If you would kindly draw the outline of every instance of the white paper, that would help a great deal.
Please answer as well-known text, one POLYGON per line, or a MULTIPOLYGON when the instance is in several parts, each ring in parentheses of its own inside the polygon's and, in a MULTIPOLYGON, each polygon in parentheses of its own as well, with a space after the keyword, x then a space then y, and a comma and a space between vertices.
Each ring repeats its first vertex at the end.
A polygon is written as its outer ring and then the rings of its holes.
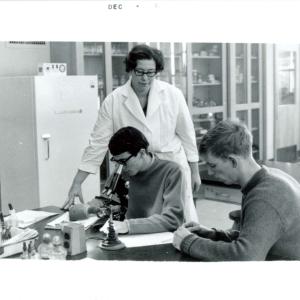
MULTIPOLYGON (((173 239, 173 233, 169 232, 163 232, 161 233, 142 234, 128 235, 118 235, 119 239, 124 243, 126 247, 139 247, 153 245, 172 243, 173 239)), ((107 220, 107 222, 102 226, 100 230, 107 234, 108 232, 108 224, 109 220, 107 220)))
POLYGON ((126 247, 137 247, 155 245, 163 244, 172 243, 173 237, 173 233, 169 232, 161 232, 163 233, 143 234, 132 235, 120 236, 119 234, 119 239, 124 243, 126 247))
POLYGON ((34 229, 32 229, 28 228, 24 230, 16 228, 12 228, 11 230, 12 236, 11 238, 3 242, 3 246, 5 246, 18 243, 24 241, 32 239, 38 236, 38 232, 34 229))
MULTIPOLYGON (((70 221, 69 216, 69 212, 66 212, 54 220, 50 222, 46 225, 46 228, 55 229, 60 229, 64 224, 65 223, 69 223, 70 221)), ((92 225, 98 220, 98 217, 96 216, 92 216, 88 218, 88 219, 76 221, 72 221, 72 223, 75 223, 83 225, 85 230, 89 228, 92 225)))
MULTIPOLYGON (((16 215, 18 219, 18 227, 21 228, 25 228, 33 224, 51 216, 59 214, 57 213, 43 211, 27 210, 25 210, 23 211, 17 212, 16 215)), ((5 217, 5 221, 9 220, 10 216, 5 217)))

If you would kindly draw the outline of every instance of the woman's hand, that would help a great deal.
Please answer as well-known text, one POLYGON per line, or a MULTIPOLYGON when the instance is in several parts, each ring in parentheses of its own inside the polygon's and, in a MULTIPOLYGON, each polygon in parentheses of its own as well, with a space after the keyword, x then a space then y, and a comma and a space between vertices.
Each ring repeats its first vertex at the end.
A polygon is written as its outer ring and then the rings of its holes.
POLYGON ((80 170, 78 170, 74 178, 66 200, 62 207, 62 209, 66 210, 69 209, 70 206, 74 204, 75 200, 75 197, 79 197, 80 202, 83 203, 84 203, 83 198, 81 186, 84 181, 89 174, 90 173, 80 170))
POLYGON ((70 206, 74 204, 75 200, 75 197, 78 197, 81 203, 84 203, 82 193, 81 184, 79 183, 73 183, 69 191, 67 199, 64 204, 63 203, 62 209, 69 209, 70 206))
POLYGON ((191 184, 193 193, 194 193, 198 192, 201 184, 201 180, 200 178, 199 171, 198 162, 189 162, 189 164, 191 171, 191 184))

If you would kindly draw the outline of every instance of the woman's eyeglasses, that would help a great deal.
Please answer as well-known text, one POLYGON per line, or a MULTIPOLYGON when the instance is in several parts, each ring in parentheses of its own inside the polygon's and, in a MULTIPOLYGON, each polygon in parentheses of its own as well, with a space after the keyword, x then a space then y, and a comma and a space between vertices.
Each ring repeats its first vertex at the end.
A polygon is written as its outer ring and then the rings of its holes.
POLYGON ((147 75, 147 77, 153 77, 155 76, 157 72, 155 71, 146 71, 146 72, 143 70, 138 69, 134 69, 134 72, 136 76, 140 76, 147 75))

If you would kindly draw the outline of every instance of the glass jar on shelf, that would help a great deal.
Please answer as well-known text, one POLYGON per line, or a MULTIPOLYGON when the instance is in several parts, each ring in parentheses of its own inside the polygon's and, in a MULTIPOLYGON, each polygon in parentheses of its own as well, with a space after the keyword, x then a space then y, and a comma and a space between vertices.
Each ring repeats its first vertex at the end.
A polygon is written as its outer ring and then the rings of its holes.
POLYGON ((222 60, 225 56, 223 51, 222 44, 210 43, 192 43, 190 49, 191 57, 192 79, 192 107, 203 107, 216 106, 223 107, 224 103, 223 99, 225 95, 223 87, 223 70, 224 64, 222 60), (196 101, 195 99, 200 99, 196 101))

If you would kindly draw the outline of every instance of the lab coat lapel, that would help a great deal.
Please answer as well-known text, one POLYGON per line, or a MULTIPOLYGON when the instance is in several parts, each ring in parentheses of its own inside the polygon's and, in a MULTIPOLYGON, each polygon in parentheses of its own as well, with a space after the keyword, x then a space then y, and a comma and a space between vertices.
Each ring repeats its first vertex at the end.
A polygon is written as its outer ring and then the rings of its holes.
POLYGON ((123 97, 125 98, 124 103, 125 108, 132 114, 132 116, 144 125, 151 130, 152 129, 148 126, 147 121, 137 96, 131 87, 131 80, 129 80, 124 87, 123 92, 123 97))
POLYGON ((153 80, 149 95, 148 100, 147 115, 147 119, 151 117, 157 110, 161 104, 162 102, 162 96, 161 94, 163 90, 163 88, 157 80, 155 80, 157 79, 153 80))

